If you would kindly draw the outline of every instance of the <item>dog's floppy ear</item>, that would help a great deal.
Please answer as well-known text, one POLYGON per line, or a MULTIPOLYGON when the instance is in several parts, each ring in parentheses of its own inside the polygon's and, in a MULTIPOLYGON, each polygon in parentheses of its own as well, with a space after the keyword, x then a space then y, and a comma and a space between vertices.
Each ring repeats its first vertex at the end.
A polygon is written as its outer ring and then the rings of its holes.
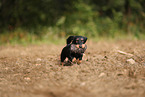
POLYGON ((84 43, 86 43, 87 39, 87 37, 84 37, 84 43))
POLYGON ((74 36, 69 36, 67 39, 67 44, 71 44, 72 43, 74 38, 76 37, 74 36))

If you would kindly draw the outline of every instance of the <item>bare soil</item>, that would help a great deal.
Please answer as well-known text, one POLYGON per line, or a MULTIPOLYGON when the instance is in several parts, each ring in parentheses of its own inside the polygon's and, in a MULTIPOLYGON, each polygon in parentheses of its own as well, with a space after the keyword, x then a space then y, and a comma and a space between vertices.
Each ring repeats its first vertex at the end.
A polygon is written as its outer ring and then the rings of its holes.
POLYGON ((82 64, 78 65, 74 63, 72 66, 60 66, 60 53, 62 49, 65 45, 39 45, 19 46, 21 45, 13 46, 0 46, 0 97, 145 97, 145 41, 129 41, 125 41, 107 42, 96 42, 96 43, 88 41, 87 45, 88 47, 83 58, 82 64), (134 61, 126 61, 129 59, 134 61))

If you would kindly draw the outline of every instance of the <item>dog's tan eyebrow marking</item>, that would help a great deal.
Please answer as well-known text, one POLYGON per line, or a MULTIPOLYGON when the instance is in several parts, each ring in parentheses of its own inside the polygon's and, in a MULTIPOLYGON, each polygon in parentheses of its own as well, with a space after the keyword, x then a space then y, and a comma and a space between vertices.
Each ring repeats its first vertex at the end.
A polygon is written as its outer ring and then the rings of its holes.
POLYGON ((75 39, 78 40, 79 40, 79 38, 75 39))
POLYGON ((82 37, 81 40, 84 40, 82 37))

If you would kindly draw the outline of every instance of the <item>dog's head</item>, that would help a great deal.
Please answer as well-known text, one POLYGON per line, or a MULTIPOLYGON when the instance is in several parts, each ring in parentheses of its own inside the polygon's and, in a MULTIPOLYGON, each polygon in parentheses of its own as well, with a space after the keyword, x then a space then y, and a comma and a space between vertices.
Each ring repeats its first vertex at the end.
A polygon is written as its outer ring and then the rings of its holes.
POLYGON ((87 37, 79 36, 69 36, 67 40, 67 44, 75 44, 77 48, 84 48, 85 46, 86 40, 87 42, 87 37))

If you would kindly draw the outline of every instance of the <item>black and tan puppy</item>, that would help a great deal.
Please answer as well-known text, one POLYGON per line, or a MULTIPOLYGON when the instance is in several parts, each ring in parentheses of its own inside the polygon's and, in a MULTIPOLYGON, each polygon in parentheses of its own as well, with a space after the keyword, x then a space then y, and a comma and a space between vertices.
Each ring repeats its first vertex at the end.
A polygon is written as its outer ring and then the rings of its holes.
POLYGON ((83 54, 87 48, 87 45, 85 44, 87 40, 87 37, 79 36, 69 36, 67 40, 67 45, 62 49, 61 56, 61 65, 62 63, 62 66, 64 61, 67 57, 69 61, 72 62, 76 61, 77 59, 77 64, 80 64, 82 60, 83 54))

